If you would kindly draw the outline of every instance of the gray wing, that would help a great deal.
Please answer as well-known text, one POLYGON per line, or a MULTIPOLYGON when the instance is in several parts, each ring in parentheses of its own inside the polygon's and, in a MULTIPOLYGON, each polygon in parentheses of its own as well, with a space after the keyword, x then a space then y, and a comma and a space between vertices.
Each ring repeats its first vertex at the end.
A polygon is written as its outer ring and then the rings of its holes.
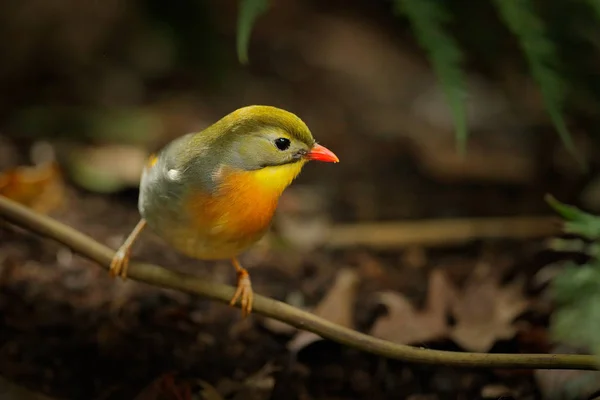
POLYGON ((179 217, 178 213, 181 208, 181 201, 190 190, 198 190, 205 192, 212 193, 215 185, 210 174, 202 171, 211 171, 212 157, 195 146, 189 146, 194 133, 189 133, 173 140, 160 151, 158 161, 151 167, 145 169, 141 178, 138 206, 140 213, 146 218, 159 214, 169 218, 179 217))

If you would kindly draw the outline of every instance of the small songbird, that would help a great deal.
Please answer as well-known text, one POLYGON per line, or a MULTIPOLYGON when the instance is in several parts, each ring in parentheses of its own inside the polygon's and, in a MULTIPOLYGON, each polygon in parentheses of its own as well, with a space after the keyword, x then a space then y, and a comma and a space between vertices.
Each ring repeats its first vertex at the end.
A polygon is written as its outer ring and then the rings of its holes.
POLYGON ((294 114, 272 106, 248 106, 234 111, 199 133, 189 133, 170 142, 159 152, 150 156, 142 174, 139 191, 138 207, 141 219, 114 256, 110 268, 110 275, 126 278, 129 256, 134 242, 146 225, 171 246, 187 256, 205 260, 230 259, 237 272, 237 289, 229 304, 234 305, 240 300, 244 316, 252 311, 253 292, 248 272, 238 262, 238 255, 259 240, 268 230, 282 192, 298 175, 308 160, 338 163, 338 157, 324 146, 317 144, 305 123, 294 114))

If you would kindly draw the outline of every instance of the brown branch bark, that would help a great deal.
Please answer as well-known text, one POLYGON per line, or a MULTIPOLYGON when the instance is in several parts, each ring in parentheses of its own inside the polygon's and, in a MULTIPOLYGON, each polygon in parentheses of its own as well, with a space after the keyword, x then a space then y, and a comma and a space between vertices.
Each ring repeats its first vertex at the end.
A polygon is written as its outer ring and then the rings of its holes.
MULTIPOLYGON (((323 337, 360 350, 385 357, 409 362, 448 366, 486 368, 553 369, 578 369, 587 370, 596 369, 596 360, 593 356, 585 355, 555 354, 493 354, 454 352, 425 349, 391 343, 335 324, 289 305, 256 294, 253 312, 287 323, 300 329, 310 331, 323 337)), ((96 262, 107 270, 114 253, 112 250, 89 237, 47 216, 37 213, 0 195, 0 217, 38 234, 55 240, 67 246, 76 252, 96 262)), ((130 278, 149 284, 186 292, 228 303, 235 289, 230 286, 207 281, 172 271, 156 265, 140 263, 131 263, 129 271, 130 278)))
POLYGON ((461 244, 478 239, 496 239, 500 238, 523 239, 539 238, 562 233, 558 218, 551 216, 534 216, 530 217, 498 217, 453 219, 421 221, 387 222, 335 225, 332 229, 326 245, 332 248, 346 248, 358 246, 365 246, 381 249, 390 249, 413 245, 428 246, 443 246, 461 244))

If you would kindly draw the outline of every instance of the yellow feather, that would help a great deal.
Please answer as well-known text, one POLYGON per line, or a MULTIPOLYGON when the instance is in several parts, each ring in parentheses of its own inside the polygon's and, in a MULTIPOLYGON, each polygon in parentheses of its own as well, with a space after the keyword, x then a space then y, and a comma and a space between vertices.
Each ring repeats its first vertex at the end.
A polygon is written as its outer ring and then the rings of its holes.
POLYGON ((302 160, 298 162, 275 166, 270 166, 254 171, 248 172, 248 175, 252 176, 254 182, 258 187, 259 191, 267 191, 277 195, 278 197, 284 191, 299 174, 307 160, 302 160))
POLYGON ((298 162, 284 165, 266 167, 255 171, 224 171, 218 195, 213 197, 200 193, 195 195, 189 200, 190 214, 193 218, 192 231, 208 234, 211 242, 211 252, 204 252, 200 258, 224 258, 228 256, 233 256, 260 238, 269 226, 277 205, 280 195, 300 172, 306 161, 302 160, 298 162))

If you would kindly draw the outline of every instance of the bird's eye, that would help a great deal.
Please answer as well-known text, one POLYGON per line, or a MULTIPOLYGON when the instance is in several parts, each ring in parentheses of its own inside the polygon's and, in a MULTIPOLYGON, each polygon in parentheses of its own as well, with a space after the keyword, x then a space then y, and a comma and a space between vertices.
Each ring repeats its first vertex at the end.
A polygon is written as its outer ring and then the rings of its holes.
POLYGON ((286 138, 279 138, 275 140, 275 144, 278 149, 283 151, 284 150, 288 149, 290 146, 290 140, 286 138))

